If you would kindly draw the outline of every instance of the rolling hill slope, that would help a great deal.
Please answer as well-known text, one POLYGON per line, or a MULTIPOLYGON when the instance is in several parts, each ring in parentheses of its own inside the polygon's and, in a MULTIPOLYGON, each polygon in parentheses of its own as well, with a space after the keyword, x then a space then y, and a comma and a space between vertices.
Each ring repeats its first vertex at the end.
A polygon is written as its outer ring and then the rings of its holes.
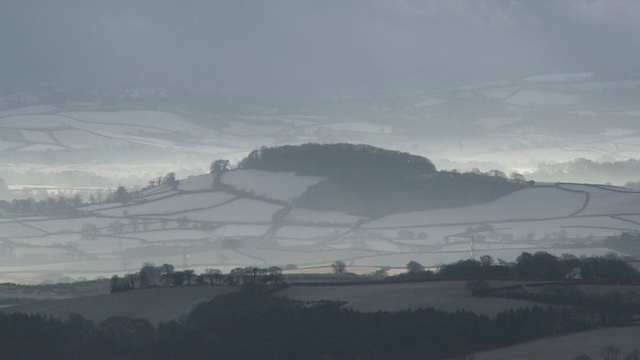
MULTIPOLYGON (((79 214, 56 217, 28 216, 6 216, 0 219, 3 281, 26 281, 42 275, 80 277, 109 276, 139 268, 144 262, 163 263, 185 266, 200 271, 209 267, 225 269, 248 265, 265 266, 294 264, 300 266, 323 266, 342 259, 349 266, 383 266, 402 267, 411 260, 432 266, 487 254, 511 262, 523 251, 533 252, 543 250, 556 254, 599 255, 614 251, 603 244, 606 237, 625 232, 640 231, 640 193, 617 187, 582 184, 517 184, 498 178, 494 185, 506 184, 505 194, 495 193, 490 200, 457 206, 453 203, 443 206, 419 202, 419 211, 398 212, 392 207, 379 209, 375 216, 345 208, 321 209, 306 206, 302 200, 310 189, 329 181, 338 182, 336 178, 252 169, 237 169, 214 175, 206 174, 180 180, 177 184, 148 187, 124 204, 114 203, 85 206, 79 214)), ((415 186, 414 191, 420 191, 420 175, 399 179, 400 186, 415 186)), ((371 183, 380 193, 390 189, 394 183, 384 179, 371 183)), ((367 197, 351 197, 361 209, 367 206, 367 197)), ((460 183, 452 182, 442 192, 453 192, 460 183)))

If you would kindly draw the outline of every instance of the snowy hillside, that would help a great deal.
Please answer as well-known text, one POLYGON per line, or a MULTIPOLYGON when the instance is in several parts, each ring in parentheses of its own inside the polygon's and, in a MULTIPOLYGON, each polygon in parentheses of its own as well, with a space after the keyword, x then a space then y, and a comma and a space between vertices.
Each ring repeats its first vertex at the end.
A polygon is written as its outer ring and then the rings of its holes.
POLYGON ((547 251, 554 254, 601 255, 614 251, 603 246, 602 239, 626 231, 640 231, 640 193, 616 187, 564 183, 553 185, 530 186, 485 204, 456 208, 396 214, 377 219, 360 217, 336 211, 318 211, 292 206, 289 201, 322 179, 291 174, 251 170, 235 170, 221 174, 220 179, 226 190, 217 188, 209 174, 182 179, 173 189, 165 184, 148 189, 126 204, 116 203, 84 207, 82 216, 58 218, 5 218, 0 221, 4 247, 11 250, 3 253, 2 280, 30 279, 32 275, 53 272, 70 276, 105 276, 134 269, 145 262, 183 264, 199 270, 210 267, 229 268, 250 265, 283 265, 313 266, 326 265, 340 258, 350 266, 386 266, 403 267, 410 259, 432 266, 486 254, 511 262, 523 251, 547 251))
MULTIPOLYGON (((581 158, 597 161, 621 161, 640 157, 640 108, 636 100, 640 97, 640 79, 637 74, 618 75, 614 78, 598 73, 566 73, 562 74, 536 74, 520 79, 499 80, 450 88, 395 95, 361 95, 333 98, 310 104, 290 106, 285 104, 263 107, 247 104, 232 111, 223 111, 225 102, 199 94, 182 94, 179 102, 160 90, 138 91, 134 89, 116 91, 96 90, 84 93, 38 90, 0 93, 0 166, 3 178, 13 187, 48 185, 70 188, 84 186, 78 175, 89 178, 93 175, 101 177, 103 189, 144 184, 151 178, 173 171, 182 177, 202 173, 216 159, 240 160, 247 152, 265 145, 340 142, 363 143, 428 156, 440 168, 467 170, 476 167, 484 171, 498 169, 508 174, 515 170, 532 176, 535 181, 610 182, 619 185, 640 180, 629 175, 609 171, 588 179, 568 173, 560 178, 536 171, 541 163, 572 161, 581 158), (210 110, 195 111, 190 102, 222 104, 210 110), (58 176, 38 181, 27 172, 33 170, 58 176), (61 175, 65 172, 76 172, 75 176, 61 175)), ((22 192, 15 192, 16 196, 27 196, 22 192)))

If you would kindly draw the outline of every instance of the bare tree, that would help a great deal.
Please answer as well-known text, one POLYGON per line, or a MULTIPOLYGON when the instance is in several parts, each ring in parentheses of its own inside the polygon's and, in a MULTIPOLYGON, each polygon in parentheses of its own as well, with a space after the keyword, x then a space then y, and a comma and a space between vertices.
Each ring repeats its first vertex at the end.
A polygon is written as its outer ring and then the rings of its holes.
POLYGON ((87 240, 95 240, 101 234, 100 230, 96 225, 89 223, 85 223, 82 228, 80 232, 82 239, 87 240))
POLYGON ((412 260, 408 264, 407 262, 406 268, 409 274, 415 274, 424 273, 425 269, 423 265, 418 262, 412 260))
POLYGON ((171 284, 172 282, 172 276, 175 271, 174 266, 169 264, 164 263, 160 268, 160 273, 161 277, 164 281, 164 285, 167 286, 171 284))
POLYGON ((190 286, 193 278, 195 277, 195 271, 191 269, 184 269, 186 270, 182 271, 184 278, 185 283, 186 281, 186 285, 190 286))
POLYGON ((335 274, 338 275, 343 275, 346 271, 346 265, 343 261, 339 260, 337 260, 331 265, 335 274))
POLYGON ((158 284, 161 278, 161 271, 159 267, 155 267, 152 263, 144 263, 139 273, 140 277, 140 287, 145 287, 154 286, 158 284))
POLYGON ((220 283, 222 279, 222 275, 220 270, 211 268, 206 268, 205 271, 204 275, 210 284, 216 284, 220 283))

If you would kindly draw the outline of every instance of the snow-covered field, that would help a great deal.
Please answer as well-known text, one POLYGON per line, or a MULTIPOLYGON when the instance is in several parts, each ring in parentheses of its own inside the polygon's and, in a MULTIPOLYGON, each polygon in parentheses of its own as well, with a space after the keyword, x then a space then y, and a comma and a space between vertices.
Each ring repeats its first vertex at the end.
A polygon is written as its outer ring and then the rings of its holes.
MULTIPOLYGON (((368 219, 334 211, 321 212, 294 207, 291 202, 323 178, 247 170, 226 172, 220 179, 234 194, 213 191, 213 176, 205 173, 213 160, 229 159, 233 165, 253 149, 280 144, 354 142, 406 151, 430 158, 440 168, 467 170, 477 167, 484 171, 496 168, 509 174, 513 168, 528 176, 536 172, 540 163, 566 162, 581 158, 597 161, 622 161, 640 157, 640 132, 634 124, 640 113, 634 100, 640 85, 638 76, 619 80, 599 80, 591 72, 542 75, 390 97, 339 99, 339 105, 348 108, 343 114, 329 105, 306 109, 251 108, 240 115, 206 115, 212 127, 190 122, 188 109, 141 105, 112 107, 97 100, 76 101, 74 105, 40 105, 26 93, 23 106, 0 99, 0 177, 19 172, 27 181, 33 172, 55 174, 69 171, 68 179, 75 179, 76 172, 98 175, 113 182, 100 188, 144 186, 151 180, 173 171, 182 179, 175 189, 165 185, 149 188, 123 206, 119 203, 94 205, 83 208, 86 215, 59 219, 5 218, 0 223, 0 262, 1 272, 9 269, 17 258, 29 265, 24 273, 74 271, 93 273, 120 271, 144 261, 182 263, 182 252, 168 254, 170 249, 206 244, 215 250, 202 250, 203 255, 189 253, 189 262, 196 266, 300 263, 326 265, 341 258, 351 264, 404 266, 410 258, 429 266, 470 257, 471 238, 475 240, 476 256, 487 253, 496 258, 512 259, 524 249, 592 254, 596 243, 622 231, 640 231, 640 193, 614 187, 568 184, 530 187, 483 205, 390 215, 380 219, 368 219), (80 163, 41 163, 58 152, 82 158, 80 163), (86 224, 96 225, 100 233, 95 242, 82 238, 81 230, 86 224), (135 258, 111 259, 121 247, 135 258), (21 161, 31 155, 38 159, 34 164, 21 161), (246 254, 222 247, 237 246, 246 254), (120 234, 114 226, 118 220, 123 227, 120 234), (118 155, 106 160, 101 155, 118 155)), ((595 178, 532 179, 538 181, 584 181, 620 184, 638 179, 622 179, 614 172, 595 178)), ((24 184, 9 183, 11 189, 24 188, 24 184)))
POLYGON ((235 195, 212 189, 212 176, 208 174, 182 179, 176 190, 164 185, 145 190, 141 196, 125 204, 104 204, 85 207, 83 216, 64 218, 8 218, 0 220, 1 240, 14 247, 7 259, 24 263, 26 269, 37 273, 41 269, 63 269, 75 275, 84 270, 98 274, 117 268, 120 273, 133 262, 182 263, 186 252, 188 263, 195 267, 294 264, 305 266, 323 266, 341 259, 351 266, 403 266, 413 259, 427 266, 435 266, 485 254, 511 262, 523 252, 547 251, 554 254, 571 253, 575 255, 603 255, 613 250, 595 244, 605 238, 626 231, 640 231, 640 210, 638 193, 619 187, 564 183, 530 186, 485 204, 455 208, 395 214, 378 219, 370 219, 334 211, 318 211, 295 207, 288 209, 286 218, 274 217, 276 211, 286 208, 274 204, 272 199, 289 201, 323 179, 292 174, 245 170, 226 172, 223 177, 226 184, 243 191, 235 195), (86 265, 87 256, 96 259, 94 266, 86 265), (267 198, 263 202, 252 193, 267 198), (203 250, 189 250, 196 246, 203 250))
POLYGON ((504 100, 506 103, 514 105, 530 107, 539 106, 561 106, 574 105, 580 103, 581 99, 578 95, 573 95, 558 93, 527 90, 522 90, 504 100))
POLYGON ((365 218, 338 211, 321 211, 299 208, 295 208, 289 213, 285 219, 286 222, 294 224, 315 224, 338 225, 353 225, 360 220, 365 218))
POLYGON ((396 227, 406 227, 444 224, 493 222, 508 220, 535 220, 559 217, 567 217, 579 211, 585 205, 587 198, 585 193, 567 191, 552 187, 533 187, 511 193, 488 204, 468 206, 454 209, 444 209, 424 211, 392 215, 369 223, 364 226, 365 229, 370 229, 396 227))
POLYGON ((183 191, 206 191, 211 189, 213 184, 213 176, 209 174, 202 174, 204 175, 191 176, 185 179, 180 180, 178 186, 178 190, 183 191))
POLYGON ((158 216, 158 218, 178 220, 185 217, 190 221, 200 221, 220 223, 267 223, 271 222, 274 212, 282 208, 279 206, 254 200, 241 198, 224 204, 221 206, 200 210, 187 211, 172 215, 166 216, 158 216))
POLYGON ((292 173, 269 172, 256 170, 235 170, 226 172, 220 177, 220 181, 224 184, 238 190, 259 196, 284 201, 290 203, 293 199, 301 195, 309 186, 314 185, 324 180, 323 178, 310 176, 302 176, 292 173))
POLYGON ((153 200, 125 207, 100 211, 99 214, 103 216, 114 217, 122 216, 124 211, 131 216, 149 216, 158 215, 177 214, 183 212, 191 212, 198 209, 206 209, 221 205, 236 198, 234 195, 222 192, 209 192, 201 194, 184 194, 180 196, 174 196, 157 200, 153 200))

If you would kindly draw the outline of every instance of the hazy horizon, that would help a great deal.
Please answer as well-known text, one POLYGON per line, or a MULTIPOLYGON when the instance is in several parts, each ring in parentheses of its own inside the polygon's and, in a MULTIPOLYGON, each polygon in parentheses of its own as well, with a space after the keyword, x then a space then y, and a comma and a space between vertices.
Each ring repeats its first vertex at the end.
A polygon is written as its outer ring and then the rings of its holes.
POLYGON ((399 93, 501 79, 552 73, 575 72, 621 73, 639 71, 640 39, 640 4, 630 0, 606 1, 445 1, 302 1, 298 0, 256 1, 75 1, 24 1, 4 0, 0 6, 0 67, 6 70, 0 73, 1 87, 40 86, 65 87, 146 87, 175 88, 246 96, 296 98, 365 92, 399 93))

